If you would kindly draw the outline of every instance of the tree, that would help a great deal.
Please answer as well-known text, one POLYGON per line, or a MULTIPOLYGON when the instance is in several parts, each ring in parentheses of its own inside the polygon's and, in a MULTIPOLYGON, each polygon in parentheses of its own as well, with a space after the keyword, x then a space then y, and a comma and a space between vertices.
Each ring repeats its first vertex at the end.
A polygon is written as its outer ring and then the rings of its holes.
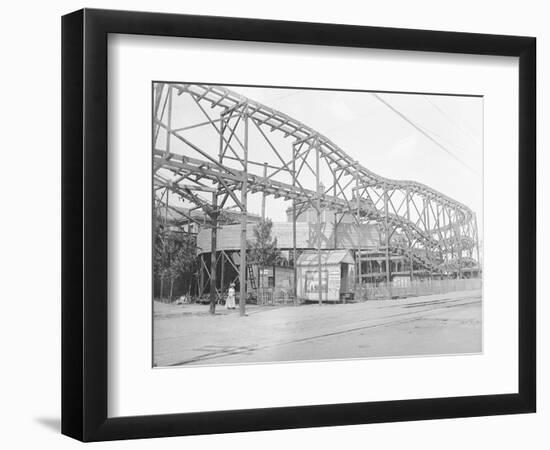
POLYGON ((155 223, 154 237, 153 266, 154 278, 159 280, 159 298, 163 299, 164 287, 164 281, 166 278, 166 243, 164 230, 164 226, 156 221, 155 223))
POLYGON ((170 255, 170 260, 167 269, 167 276, 170 282, 170 293, 169 297, 172 301, 174 283, 178 278, 183 277, 190 278, 194 272, 196 263, 196 241, 195 237, 184 233, 182 236, 172 242, 174 246, 174 250, 170 255))
POLYGON ((189 284, 197 265, 196 254, 196 237, 184 233, 166 232, 162 224, 156 224, 155 228, 154 243, 154 253, 153 262, 155 278, 159 281, 159 297, 163 299, 165 288, 165 281, 169 281, 170 287, 169 298, 172 299, 174 285, 177 280, 182 277, 189 280, 189 284))
POLYGON ((277 239, 272 237, 272 232, 273 224, 270 219, 266 219, 259 222, 253 229, 254 241, 247 243, 250 262, 259 266, 260 270, 266 267, 279 264, 284 260, 279 249, 277 247, 277 239))

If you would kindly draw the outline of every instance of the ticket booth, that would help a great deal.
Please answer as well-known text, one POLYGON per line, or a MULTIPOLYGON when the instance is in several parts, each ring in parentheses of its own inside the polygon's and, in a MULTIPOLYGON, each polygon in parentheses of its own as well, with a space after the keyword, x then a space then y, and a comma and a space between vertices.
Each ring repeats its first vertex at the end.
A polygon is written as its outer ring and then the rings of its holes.
POLYGON ((312 302, 319 301, 319 291, 321 291, 322 301, 331 302, 337 302, 353 291, 354 269, 354 258, 348 250, 324 250, 320 252, 320 265, 319 262, 319 255, 317 251, 307 251, 301 254, 297 261, 297 295, 299 300, 305 302, 312 302))

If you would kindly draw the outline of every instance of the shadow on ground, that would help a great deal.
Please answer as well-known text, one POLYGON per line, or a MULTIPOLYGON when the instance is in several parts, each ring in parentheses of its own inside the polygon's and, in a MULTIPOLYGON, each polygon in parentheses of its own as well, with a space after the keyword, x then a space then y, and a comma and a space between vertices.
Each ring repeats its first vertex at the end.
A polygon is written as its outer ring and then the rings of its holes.
POLYGON ((59 417, 38 417, 40 418, 35 418, 35 422, 39 423, 41 425, 46 428, 57 433, 61 433, 61 421, 59 417))

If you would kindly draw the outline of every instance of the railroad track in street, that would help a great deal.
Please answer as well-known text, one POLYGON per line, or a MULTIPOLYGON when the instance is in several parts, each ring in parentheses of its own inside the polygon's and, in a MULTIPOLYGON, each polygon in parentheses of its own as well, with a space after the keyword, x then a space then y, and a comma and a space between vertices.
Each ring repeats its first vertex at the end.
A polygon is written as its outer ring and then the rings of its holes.
MULTIPOLYGON (((297 337, 276 342, 269 342, 254 345, 204 346, 204 352, 188 359, 169 364, 169 366, 176 366, 199 363, 214 364, 213 360, 223 364, 224 358, 264 351, 286 346, 298 345, 324 339, 356 333, 371 329, 397 326, 412 322, 430 318, 433 314, 449 309, 481 305, 481 297, 464 296, 464 297, 415 302, 398 305, 384 305, 372 309, 374 310, 401 308, 407 309, 407 311, 401 311, 382 316, 356 319, 351 323, 346 323, 334 326, 330 331, 305 333, 297 337)), ((170 337, 165 339, 184 339, 184 335, 170 337)), ((162 357, 167 355, 161 353, 156 356, 162 357)), ((348 315, 344 315, 342 319, 346 320, 348 315)), ((356 318, 356 311, 351 311, 356 318)), ((318 308, 312 304, 311 308, 318 308)), ((197 350, 201 350, 200 346, 197 350)))

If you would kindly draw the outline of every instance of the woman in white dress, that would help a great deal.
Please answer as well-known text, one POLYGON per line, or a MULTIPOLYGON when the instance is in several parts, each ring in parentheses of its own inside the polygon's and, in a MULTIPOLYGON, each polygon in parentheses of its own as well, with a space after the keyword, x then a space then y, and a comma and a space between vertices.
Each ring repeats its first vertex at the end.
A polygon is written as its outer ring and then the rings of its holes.
POLYGON ((236 308, 235 299, 235 287, 234 283, 231 283, 229 288, 225 306, 227 310, 228 309, 234 309, 236 308))

